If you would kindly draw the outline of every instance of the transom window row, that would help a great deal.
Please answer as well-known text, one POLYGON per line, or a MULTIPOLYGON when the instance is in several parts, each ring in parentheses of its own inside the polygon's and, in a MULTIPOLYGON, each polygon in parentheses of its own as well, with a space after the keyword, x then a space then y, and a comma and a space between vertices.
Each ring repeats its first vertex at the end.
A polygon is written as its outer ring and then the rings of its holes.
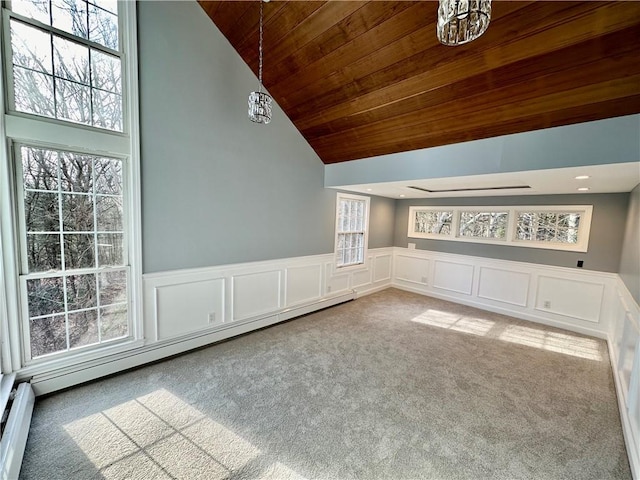
POLYGON ((482 241, 488 243, 508 243, 518 245, 581 251, 586 251, 591 221, 592 206, 512 206, 496 207, 410 207, 408 236, 414 238, 424 238, 465 241, 482 241))

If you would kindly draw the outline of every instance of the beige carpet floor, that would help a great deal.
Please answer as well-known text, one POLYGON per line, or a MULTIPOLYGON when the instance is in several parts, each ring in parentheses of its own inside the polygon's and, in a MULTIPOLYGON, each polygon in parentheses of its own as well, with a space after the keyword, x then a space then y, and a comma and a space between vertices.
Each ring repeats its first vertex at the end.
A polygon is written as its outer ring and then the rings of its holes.
POLYGON ((630 479, 607 348, 603 341, 393 289, 387 290, 153 365, 37 400, 21 474, 22 479, 256 479, 630 479))

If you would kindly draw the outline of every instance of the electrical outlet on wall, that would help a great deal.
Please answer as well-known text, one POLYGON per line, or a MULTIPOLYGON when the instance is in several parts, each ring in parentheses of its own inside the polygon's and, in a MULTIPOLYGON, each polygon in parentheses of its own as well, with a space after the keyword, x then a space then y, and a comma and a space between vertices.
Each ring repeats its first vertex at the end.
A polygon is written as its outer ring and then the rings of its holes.
POLYGON ((544 308, 548 308, 547 309, 551 308, 551 302, 547 300, 547 301, 544 302, 544 308))
POLYGON ((216 322, 216 313, 214 312, 210 312, 208 316, 209 323, 213 324, 214 323, 216 322))

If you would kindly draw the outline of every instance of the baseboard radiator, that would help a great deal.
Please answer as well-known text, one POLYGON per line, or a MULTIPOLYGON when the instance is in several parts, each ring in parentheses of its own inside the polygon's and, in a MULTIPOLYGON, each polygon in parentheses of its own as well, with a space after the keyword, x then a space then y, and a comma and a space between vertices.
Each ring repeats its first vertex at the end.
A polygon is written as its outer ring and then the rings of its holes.
POLYGON ((29 382, 15 384, 15 374, 0 376, 0 405, 2 409, 2 415, 0 445, 0 480, 14 480, 18 478, 26 445, 35 399, 35 395, 29 382))

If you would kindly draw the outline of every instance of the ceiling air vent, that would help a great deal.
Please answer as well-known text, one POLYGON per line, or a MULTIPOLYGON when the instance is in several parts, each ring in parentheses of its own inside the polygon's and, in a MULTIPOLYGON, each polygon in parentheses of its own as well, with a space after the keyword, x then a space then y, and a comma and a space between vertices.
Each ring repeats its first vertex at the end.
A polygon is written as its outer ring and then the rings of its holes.
POLYGON ((514 190, 519 189, 530 189, 531 187, 527 185, 521 185, 517 186, 510 186, 488 187, 471 187, 467 188, 445 189, 440 190, 430 189, 414 186, 407 186, 409 188, 429 193, 446 193, 459 192, 482 191, 509 190, 512 189, 514 190))

